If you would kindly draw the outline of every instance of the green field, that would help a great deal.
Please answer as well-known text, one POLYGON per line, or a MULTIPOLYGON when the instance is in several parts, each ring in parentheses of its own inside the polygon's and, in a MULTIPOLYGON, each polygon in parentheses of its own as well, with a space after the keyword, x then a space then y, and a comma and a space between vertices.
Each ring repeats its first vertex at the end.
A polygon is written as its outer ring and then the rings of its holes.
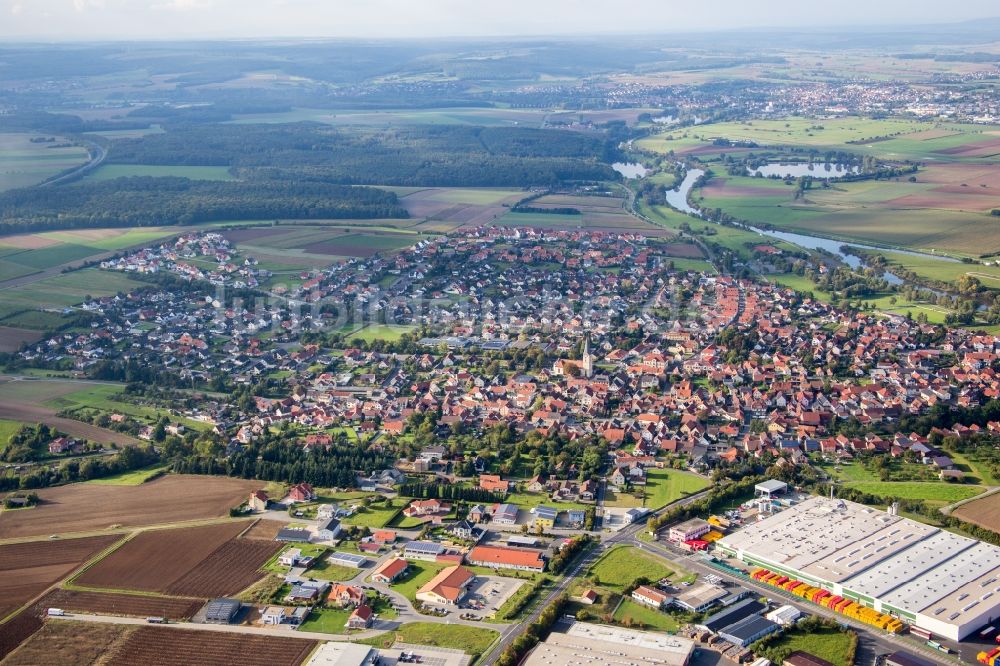
POLYGON ((14 289, 4 290, 0 299, 0 304, 23 309, 53 308, 60 309, 81 304, 88 295, 94 297, 110 296, 120 292, 128 292, 145 285, 120 273, 103 272, 96 269, 83 269, 85 270, 51 276, 14 289))
POLYGON ((797 630, 788 633, 769 644, 769 652, 779 653, 785 656, 794 651, 801 651, 813 655, 819 656, 837 666, 854 666, 851 658, 854 639, 851 634, 834 629, 823 629, 807 633, 797 630))
POLYGON ((943 482, 916 482, 910 481, 894 482, 860 481, 845 484, 850 487, 863 492, 881 497, 889 498, 954 502, 973 497, 985 491, 985 487, 976 485, 962 484, 954 484, 943 482))
POLYGON ((87 413, 93 411, 107 413, 119 413, 149 422, 153 422, 164 416, 174 422, 178 422, 192 429, 201 430, 212 429, 210 424, 172 415, 168 409, 134 404, 116 398, 123 390, 122 385, 94 385, 48 400, 45 404, 58 410, 69 410, 87 413))
POLYGON ((679 628, 679 624, 672 616, 629 599, 624 599, 612 617, 615 622, 631 628, 676 632, 679 628))
POLYGON ((1000 266, 990 266, 938 260, 931 257, 920 257, 906 254, 889 252, 879 252, 894 266, 898 266, 919 276, 926 279, 949 283, 955 283, 959 277, 966 275, 974 277, 986 288, 1000 289, 1000 266))
POLYGON ((985 132, 999 129, 993 126, 897 119, 871 119, 856 117, 829 119, 791 118, 773 120, 738 121, 704 125, 693 128, 668 130, 636 142, 636 148, 662 153, 671 150, 680 153, 712 144, 714 139, 723 138, 733 141, 752 141, 760 147, 804 147, 848 150, 875 155, 889 159, 958 159, 936 152, 958 146, 971 145, 993 138, 985 132), (932 130, 940 130, 935 137, 922 134, 932 130))
POLYGON ((154 177, 180 177, 195 180, 236 180, 227 167, 223 166, 188 166, 154 165, 112 164, 103 164, 84 177, 83 181, 105 181, 123 177, 143 176, 154 177))
POLYGON ((12 133, 0 133, 0 191, 30 186, 34 185, 73 167, 86 163, 89 158, 87 150, 81 146, 53 147, 69 142, 64 138, 44 135, 48 138, 55 138, 56 142, 32 143, 31 139, 40 134, 12 133))
POLYGON ((383 648, 389 648, 396 642, 439 647, 459 650, 471 655, 481 655, 499 636, 499 632, 483 627, 476 627, 464 625, 423 622, 405 623, 393 631, 359 642, 383 648))
POLYGON ((21 422, 7 419, 0 419, 0 450, 4 449, 9 443, 11 437, 25 424, 21 422))
POLYGON ((447 188, 434 193, 429 198, 436 201, 460 204, 480 205, 485 206, 498 205, 506 199, 516 196, 525 194, 518 190, 466 188, 447 188))
POLYGON ((590 569, 590 574, 598 579, 600 585, 620 591, 631 584, 639 577, 645 577, 653 581, 658 580, 673 573, 673 570, 664 565, 658 558, 635 547, 627 546, 612 549, 603 555, 590 569))
POLYGON ((359 339, 365 342, 372 342, 378 340, 393 342, 400 340, 404 334, 413 332, 417 327, 413 325, 392 325, 370 324, 359 330, 351 333, 345 337, 349 341, 359 339))
POLYGON ((688 472, 670 469, 648 469, 647 474, 647 483, 645 487, 636 486, 633 493, 625 493, 615 494, 614 498, 606 501, 606 506, 631 508, 644 506, 651 509, 658 509, 680 498, 704 489, 708 486, 708 481, 702 477, 688 472), (636 493, 644 494, 644 497, 635 497, 636 493))
POLYGON ((97 479, 92 479, 86 482, 97 485, 137 486, 142 484, 151 478, 158 476, 165 472, 169 468, 166 466, 156 465, 140 469, 97 479))

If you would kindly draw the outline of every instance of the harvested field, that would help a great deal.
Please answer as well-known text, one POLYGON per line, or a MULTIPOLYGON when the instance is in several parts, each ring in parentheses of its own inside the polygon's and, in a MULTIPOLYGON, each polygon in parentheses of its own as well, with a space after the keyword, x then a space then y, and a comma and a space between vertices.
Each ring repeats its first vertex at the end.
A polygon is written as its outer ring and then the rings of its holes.
MULTIPOLYGON (((91 557, 121 538, 118 534, 77 539, 9 544, 0 546, 0 619, 28 601, 51 585, 68 575, 91 557)), ((20 512, 29 513, 34 509, 27 509, 20 512)))
POLYGON ((0 626, 0 660, 2 660, 36 632, 41 629, 43 625, 42 621, 36 613, 24 611, 0 626))
POLYGON ((23 343, 33 343, 42 338, 42 332, 33 330, 4 326, 0 326, 0 352, 13 352, 18 351, 23 343))
POLYGON ((135 631, 107 661, 108 666, 132 666, 136 664, 147 666, 189 666, 194 663, 203 666, 228 666, 235 663, 244 666, 299 666, 316 646, 316 641, 293 638, 264 636, 144 626, 135 631))
POLYGON ((703 258, 704 254, 698 246, 691 243, 669 243, 662 246, 664 253, 671 257, 692 258, 703 258))
POLYGON ((186 620, 193 616, 204 603, 204 599, 180 598, 58 589, 50 592, 35 604, 35 608, 41 610, 51 607, 61 608, 67 611, 108 615, 142 617, 157 616, 175 620, 186 620))
POLYGON ((996 532, 1000 532, 1000 493, 995 493, 986 497, 965 503, 951 512, 953 516, 959 519, 996 532))
POLYGON ((236 244, 245 243, 287 233, 287 229, 272 227, 266 227, 262 228, 235 229, 224 231, 222 235, 232 243, 236 244))
POLYGON ((211 597, 233 595, 258 582, 263 576, 260 572, 261 567, 283 547, 279 542, 256 539, 237 538, 226 542, 196 566, 170 585, 165 591, 172 595, 195 595, 211 597))
POLYGON ((118 486, 80 483, 37 491, 42 503, 33 509, 0 513, 0 538, 10 538, 107 529, 114 525, 129 527, 220 517, 227 515, 229 509, 243 501, 251 491, 263 488, 264 482, 231 478, 188 475, 170 475, 136 486, 118 486))
POLYGON ((124 640, 126 636, 133 632, 134 628, 118 625, 74 622, 66 621, 48 621, 12 655, 3 662, 5 666, 36 666, 40 664, 58 664, 62 666, 89 666, 96 663, 103 655, 113 651, 116 645, 124 640))
POLYGON ((262 519, 258 521, 244 534, 243 538, 250 539, 270 541, 274 539, 280 529, 289 524, 284 521, 262 519))
POLYGON ((242 532, 247 526, 242 520, 214 525, 177 529, 148 531, 139 534, 79 576, 74 582, 80 586, 124 590, 137 590, 163 593, 175 582, 187 575, 221 546, 242 532))

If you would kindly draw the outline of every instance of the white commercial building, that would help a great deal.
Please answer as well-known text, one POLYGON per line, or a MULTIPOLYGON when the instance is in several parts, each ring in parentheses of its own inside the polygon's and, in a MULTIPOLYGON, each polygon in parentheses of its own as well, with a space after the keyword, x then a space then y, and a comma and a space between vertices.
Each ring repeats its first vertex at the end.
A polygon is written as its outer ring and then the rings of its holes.
POLYGON ((612 664, 635 666, 687 666, 693 651, 695 642, 682 637, 579 622, 574 622, 567 628, 560 630, 560 625, 550 633, 547 639, 537 645, 523 662, 524 666, 605 666, 612 664))
POLYGON ((883 612, 947 638, 960 640, 1000 617, 1000 547, 961 536, 856 503, 820 497, 814 497, 722 538, 716 545, 723 552, 743 561, 799 580, 883 612))

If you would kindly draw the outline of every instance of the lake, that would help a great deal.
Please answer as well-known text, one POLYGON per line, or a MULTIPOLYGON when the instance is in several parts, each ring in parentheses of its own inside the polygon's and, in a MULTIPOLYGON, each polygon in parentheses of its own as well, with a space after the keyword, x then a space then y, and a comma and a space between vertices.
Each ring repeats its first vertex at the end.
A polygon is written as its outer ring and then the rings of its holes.
POLYGON ((688 203, 688 196, 696 180, 704 174, 704 170, 698 169, 689 169, 678 190, 668 190, 665 194, 665 199, 670 206, 682 212, 690 214, 700 215, 700 211, 688 203))
POLYGON ((841 177, 859 172, 859 168, 841 164, 823 163, 811 163, 801 162, 797 163, 769 163, 751 171, 752 174, 759 174, 765 177, 777 176, 782 178, 787 177, 812 176, 819 178, 841 177))
POLYGON ((642 178, 646 176, 648 171, 642 164, 630 162, 629 163, 617 162, 611 165, 613 169, 624 177, 629 179, 638 178, 642 178))

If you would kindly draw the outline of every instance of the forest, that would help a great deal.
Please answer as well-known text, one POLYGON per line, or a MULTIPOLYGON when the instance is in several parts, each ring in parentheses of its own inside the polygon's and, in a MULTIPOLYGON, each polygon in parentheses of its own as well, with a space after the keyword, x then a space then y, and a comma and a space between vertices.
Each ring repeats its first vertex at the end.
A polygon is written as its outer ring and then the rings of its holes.
POLYGON ((43 197, 34 189, 21 189, 0 193, 0 233, 49 229, 190 224, 220 220, 293 218, 312 219, 407 218, 408 214, 393 193, 370 187, 349 187, 317 182, 258 180, 251 182, 229 182, 199 181, 176 177, 130 177, 101 182, 88 182, 46 189, 43 197))
POLYGON ((616 174, 606 163, 618 158, 616 143, 601 136, 561 130, 544 130, 516 127, 474 127, 457 125, 400 127, 389 130, 360 129, 338 130, 314 123, 298 123, 282 125, 172 125, 167 132, 111 142, 108 162, 118 164, 229 166, 241 180, 287 180, 354 185, 466 186, 527 186, 548 185, 568 180, 615 180, 616 174))

